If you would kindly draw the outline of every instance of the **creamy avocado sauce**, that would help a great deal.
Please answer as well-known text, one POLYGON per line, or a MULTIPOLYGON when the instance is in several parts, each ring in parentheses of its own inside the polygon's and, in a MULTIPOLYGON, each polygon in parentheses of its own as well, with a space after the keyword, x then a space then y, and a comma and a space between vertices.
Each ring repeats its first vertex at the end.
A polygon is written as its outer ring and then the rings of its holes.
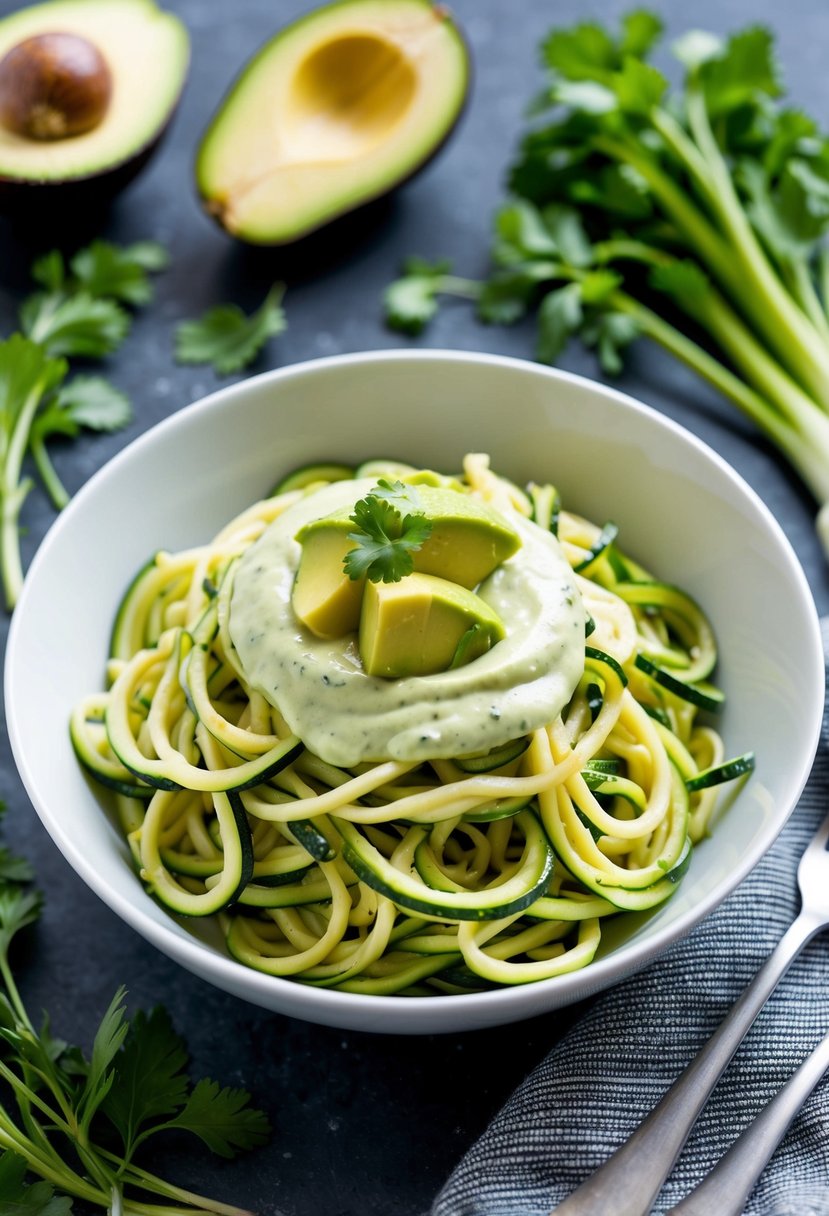
POLYGON ((229 631, 248 682, 281 712, 289 726, 317 756, 330 763, 347 767, 365 761, 443 758, 485 751, 553 720, 568 701, 583 671, 585 615, 574 577, 554 537, 519 515, 511 512, 507 521, 521 534, 522 548, 484 581, 478 592, 506 625, 507 637, 465 667, 439 674, 391 680, 364 674, 354 634, 337 640, 319 640, 299 625, 290 603, 301 547, 294 538, 302 525, 354 502, 372 489, 372 479, 337 482, 297 502, 274 521, 239 561, 231 593, 229 631))

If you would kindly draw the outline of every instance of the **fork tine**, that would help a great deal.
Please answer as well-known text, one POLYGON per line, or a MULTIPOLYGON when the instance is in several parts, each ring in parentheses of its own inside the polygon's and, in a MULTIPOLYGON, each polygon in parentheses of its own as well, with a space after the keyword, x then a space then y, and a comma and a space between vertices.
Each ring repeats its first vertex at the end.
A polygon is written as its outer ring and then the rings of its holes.
POLYGON ((807 846, 807 851, 817 850, 825 850, 829 839, 829 815, 827 815, 807 846))

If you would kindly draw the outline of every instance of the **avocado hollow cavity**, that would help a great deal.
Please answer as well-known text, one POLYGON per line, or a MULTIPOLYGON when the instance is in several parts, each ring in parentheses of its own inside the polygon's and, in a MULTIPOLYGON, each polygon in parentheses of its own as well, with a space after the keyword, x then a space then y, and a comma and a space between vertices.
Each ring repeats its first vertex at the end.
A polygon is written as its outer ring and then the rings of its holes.
POLYGON ((399 48, 384 39, 372 36, 347 35, 322 46, 308 56, 295 75, 284 115, 284 149, 286 156, 297 161, 320 161, 343 160, 362 155, 392 134, 395 126, 412 102, 418 84, 414 70, 399 48))

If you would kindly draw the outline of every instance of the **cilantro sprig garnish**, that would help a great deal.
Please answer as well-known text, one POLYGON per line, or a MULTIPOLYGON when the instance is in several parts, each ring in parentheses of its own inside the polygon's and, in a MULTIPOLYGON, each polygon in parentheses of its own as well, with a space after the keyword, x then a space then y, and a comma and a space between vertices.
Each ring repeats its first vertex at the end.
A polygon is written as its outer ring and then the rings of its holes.
POLYGON ((209 1079, 192 1083, 187 1073, 187 1049, 162 1007, 127 1017, 124 990, 119 988, 97 1027, 89 1056, 52 1035, 46 1019, 38 1030, 25 1009, 10 966, 10 950, 13 940, 39 917, 43 899, 32 886, 30 865, 0 845, 0 1194, 2 1210, 38 1216, 71 1216, 73 1198, 113 1213, 129 1212, 134 1216, 194 1216, 198 1213, 249 1216, 243 1210, 182 1189, 144 1168, 136 1158, 149 1142, 167 1131, 192 1133, 215 1153, 227 1158, 262 1144, 270 1133, 266 1116, 250 1106, 248 1093, 238 1088, 223 1088, 209 1079))
POLYGON ((657 343, 712 384, 761 428, 802 477, 820 505, 818 529, 829 552, 829 138, 813 118, 787 102, 772 37, 762 26, 748 26, 724 38, 695 29, 672 43, 682 77, 677 84, 654 63, 664 26, 658 14, 639 9, 626 13, 615 28, 589 20, 551 30, 540 48, 546 80, 509 172, 510 197, 496 213, 491 272, 477 285, 455 278, 447 262, 410 261, 385 294, 386 320, 399 331, 420 332, 445 294, 472 297, 481 321, 508 325, 529 314, 537 320, 536 358, 556 362, 572 337, 595 349, 603 371, 619 373, 630 344, 642 335, 657 343))
POLYGON ((432 523, 423 512, 415 487, 381 478, 367 496, 357 502, 350 517, 357 529, 347 535, 356 545, 344 557, 344 569, 349 578, 356 580, 365 576, 372 582, 395 583, 413 571, 413 552, 420 549, 431 534, 432 523))
POLYGON ((127 397, 102 377, 87 374, 70 377, 72 358, 101 359, 115 352, 131 329, 131 309, 148 302, 153 290, 149 275, 166 265, 166 251, 151 241, 124 247, 97 240, 67 260, 55 249, 36 260, 31 273, 37 286, 20 307, 20 331, 0 342, 0 505, 3 509, 0 536, 0 569, 7 608, 14 608, 23 579, 19 534, 19 512, 34 482, 22 472, 29 451, 41 480, 55 507, 60 510, 70 498, 51 461, 46 442, 53 437, 74 438, 81 430, 112 431, 125 425, 132 416, 127 397))

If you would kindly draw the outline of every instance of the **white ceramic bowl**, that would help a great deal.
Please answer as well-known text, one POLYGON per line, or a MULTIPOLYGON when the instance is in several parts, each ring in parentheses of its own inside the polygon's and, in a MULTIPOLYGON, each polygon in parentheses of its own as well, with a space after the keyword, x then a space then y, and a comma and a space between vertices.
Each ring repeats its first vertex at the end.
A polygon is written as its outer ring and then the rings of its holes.
POLYGON ((45 826, 74 869, 115 912, 161 950, 203 978, 258 1005, 308 1020, 345 1028, 408 1033, 452 1031, 506 1023, 574 1002, 634 972, 702 919, 746 876, 783 827, 807 777, 817 743, 823 698, 823 661, 815 609, 802 571, 780 528, 759 499, 723 460, 678 426, 620 393, 575 376, 504 358, 447 352, 389 352, 340 357, 289 367, 227 388, 173 416, 134 442, 89 481, 51 529, 34 560, 12 622, 6 666, 6 705, 12 746, 24 783, 45 826), (130 864, 126 844, 108 818, 73 756, 66 727, 77 698, 102 686, 106 645, 116 604, 132 574, 153 550, 200 544, 292 467, 315 460, 357 461, 383 455, 452 471, 467 450, 490 452, 496 469, 516 479, 552 480, 569 507, 598 521, 615 520, 623 547, 665 579, 683 585, 703 603, 715 624, 722 652, 719 676, 729 698, 722 722, 727 755, 755 749, 758 770, 716 827, 715 835, 697 848, 689 871, 674 898, 649 917, 619 917, 606 929, 600 955, 586 970, 531 985, 480 994, 416 999, 358 995, 319 990, 252 971, 231 959, 203 922, 178 922, 146 895, 130 864))

